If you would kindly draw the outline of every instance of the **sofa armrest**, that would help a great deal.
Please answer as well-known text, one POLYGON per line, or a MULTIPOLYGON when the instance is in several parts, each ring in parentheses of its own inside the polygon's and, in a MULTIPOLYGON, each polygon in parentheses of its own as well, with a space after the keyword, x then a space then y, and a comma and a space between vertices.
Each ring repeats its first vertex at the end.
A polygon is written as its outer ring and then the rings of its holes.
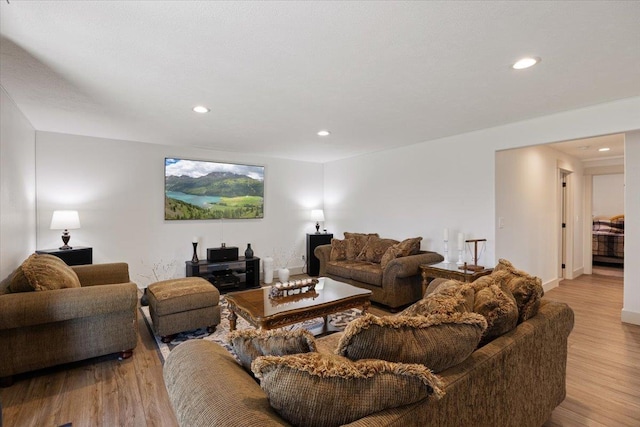
POLYGON ((127 263, 120 262, 118 263, 111 263, 95 264, 74 266, 70 267, 76 272, 82 286, 89 286, 130 282, 129 272, 127 263))
POLYGON ((395 277, 404 278, 420 274, 419 266, 422 264, 432 264, 440 262, 444 260, 443 256, 435 252, 427 251, 421 251, 419 254, 397 258, 389 262, 383 272, 385 278, 389 275, 395 277))
POLYGON ((221 427, 254 426, 290 426, 270 406, 266 394, 250 374, 245 371, 226 349, 216 343, 203 340, 190 340, 174 348, 166 359, 163 369, 164 382, 179 424, 183 426, 198 427, 217 426, 221 427))
POLYGON ((80 318, 100 315, 113 312, 130 311, 136 312, 137 304, 137 286, 131 282, 125 283, 61 289, 56 290, 13 293, 0 296, 0 329, 6 329, 26 327, 80 318))
POLYGON ((314 254, 318 259, 320 263, 319 276, 326 276, 326 272, 327 264, 330 259, 331 249, 331 245, 330 244, 326 245, 321 245, 317 246, 314 250, 314 254))

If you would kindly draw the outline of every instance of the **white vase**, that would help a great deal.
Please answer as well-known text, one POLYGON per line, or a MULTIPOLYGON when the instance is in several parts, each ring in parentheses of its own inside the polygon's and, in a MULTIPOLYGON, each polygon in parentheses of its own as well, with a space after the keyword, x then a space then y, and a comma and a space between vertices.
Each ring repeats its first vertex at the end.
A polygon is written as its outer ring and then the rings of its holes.
POLYGON ((278 277, 281 282, 286 282, 289 280, 290 272, 288 268, 282 268, 278 269, 278 277))

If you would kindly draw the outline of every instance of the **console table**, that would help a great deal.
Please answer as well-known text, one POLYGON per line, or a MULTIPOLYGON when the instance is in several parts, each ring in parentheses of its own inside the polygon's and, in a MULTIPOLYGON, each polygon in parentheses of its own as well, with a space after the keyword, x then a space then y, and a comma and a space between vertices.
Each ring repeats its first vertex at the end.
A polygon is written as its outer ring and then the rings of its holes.
POLYGON ((314 251, 316 247, 322 245, 331 244, 331 239, 333 238, 333 234, 327 233, 318 233, 314 234, 307 234, 306 243, 307 258, 308 268, 308 276, 319 276, 320 263, 319 259, 314 255, 314 251))
POLYGON ((260 258, 256 257, 248 258, 241 256, 237 260, 231 261, 219 261, 211 262, 206 260, 202 260, 197 263, 186 261, 186 277, 196 276, 204 278, 215 286, 221 293, 260 287, 259 274, 259 264, 260 258))
POLYGON ((92 247, 75 246, 71 249, 62 250, 60 249, 50 249, 36 250, 36 254, 47 254, 56 256, 62 259, 68 266, 78 265, 92 264, 92 247))
POLYGON ((478 271, 467 270, 459 269, 459 266, 455 263, 440 263, 436 264, 423 264, 419 266, 422 276, 422 286, 423 294, 431 280, 435 278, 441 278, 457 280, 467 283, 473 282, 480 277, 490 274, 493 270, 492 268, 488 268, 478 271))

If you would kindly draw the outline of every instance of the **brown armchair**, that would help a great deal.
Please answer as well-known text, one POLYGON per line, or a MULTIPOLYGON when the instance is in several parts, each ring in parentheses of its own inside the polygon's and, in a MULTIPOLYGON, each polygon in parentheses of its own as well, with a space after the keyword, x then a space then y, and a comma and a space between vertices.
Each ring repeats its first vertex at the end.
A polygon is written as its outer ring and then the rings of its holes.
POLYGON ((129 278, 128 265, 124 263, 111 263, 70 267, 79 279, 80 287, 49 290, 0 294, 0 340, 5 350, 0 353, 0 382, 4 385, 11 385, 13 375, 43 368, 118 352, 122 358, 130 357, 137 342, 137 286, 129 278))

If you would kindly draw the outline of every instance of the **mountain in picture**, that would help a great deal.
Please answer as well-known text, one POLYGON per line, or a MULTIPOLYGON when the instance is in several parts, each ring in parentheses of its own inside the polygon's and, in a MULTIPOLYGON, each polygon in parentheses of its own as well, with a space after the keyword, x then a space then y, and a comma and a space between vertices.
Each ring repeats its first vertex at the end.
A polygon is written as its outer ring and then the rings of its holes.
POLYGON ((264 167, 260 166, 242 165, 166 158, 165 163, 165 219, 170 220, 264 218, 264 167))

